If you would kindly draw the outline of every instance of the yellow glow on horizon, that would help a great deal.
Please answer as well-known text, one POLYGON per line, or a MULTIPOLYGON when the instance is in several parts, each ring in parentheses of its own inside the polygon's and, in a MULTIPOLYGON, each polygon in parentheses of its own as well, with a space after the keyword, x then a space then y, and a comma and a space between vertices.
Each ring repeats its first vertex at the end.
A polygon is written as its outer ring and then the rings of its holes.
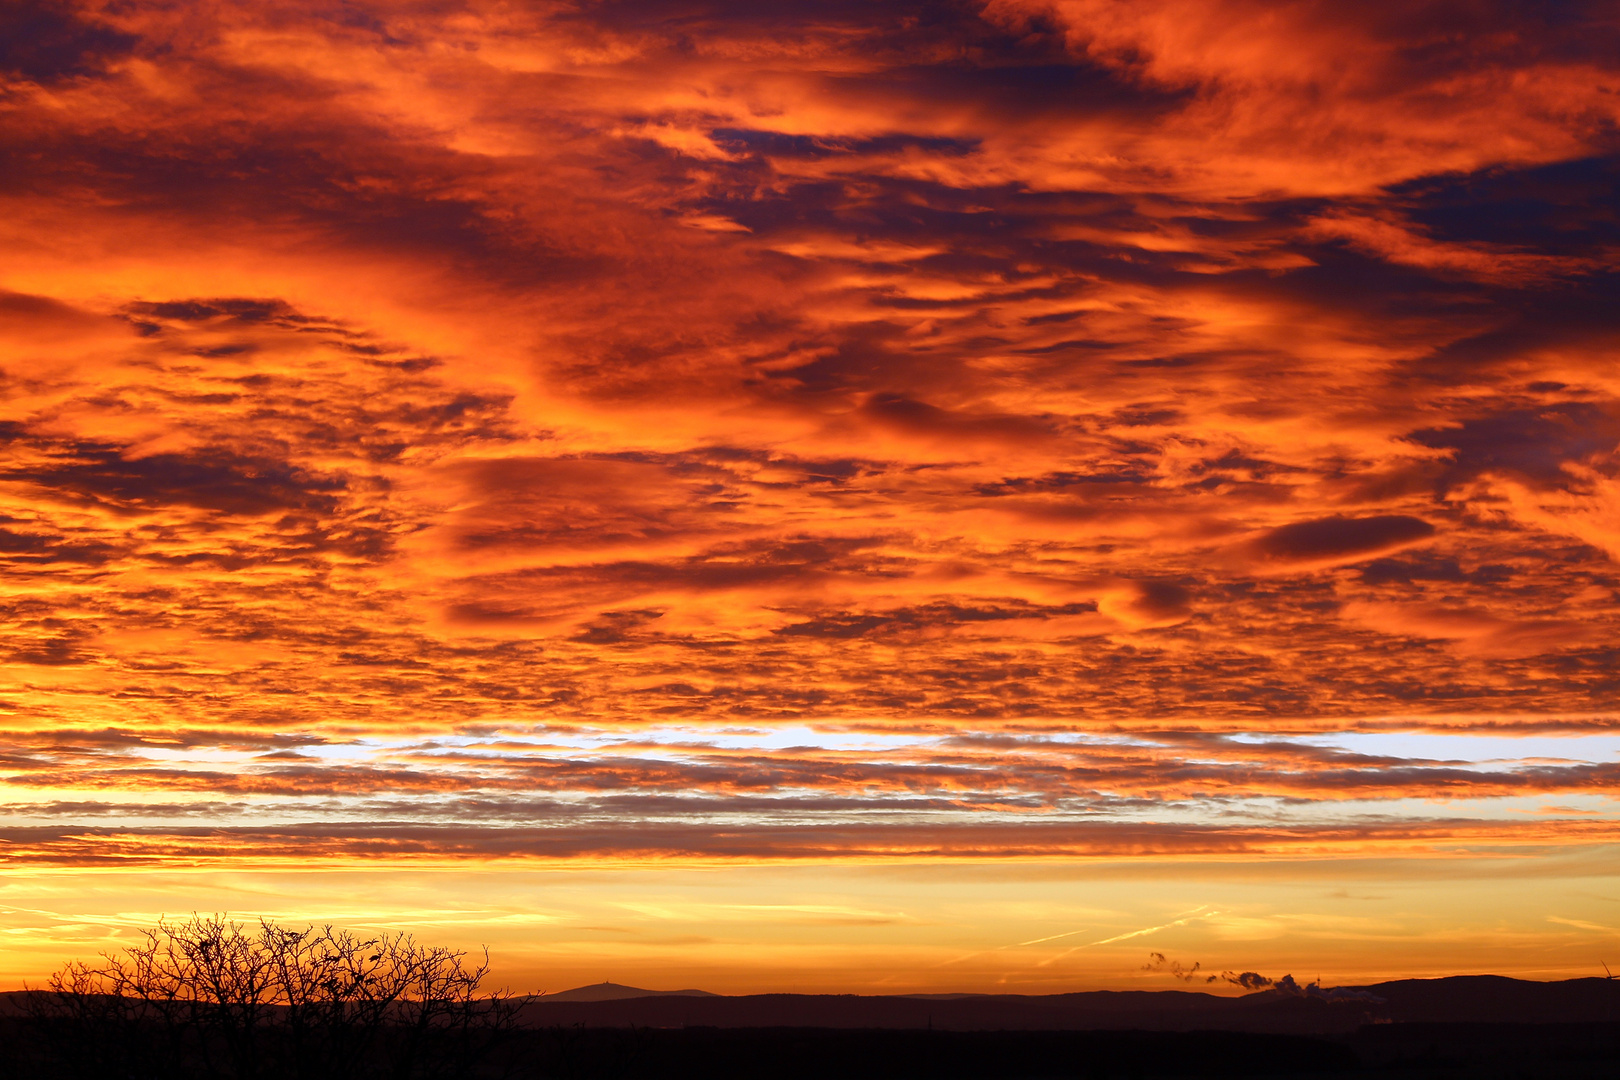
POLYGON ((1620 937, 1611 896, 1620 867, 1608 847, 1464 860, 1399 859, 1189 860, 1147 864, 1133 860, 802 865, 360 866, 309 868, 255 865, 184 870, 35 870, 9 873, 0 895, 0 939, 6 942, 5 985, 37 980, 60 962, 118 948, 139 928, 195 912, 408 931, 427 941, 492 952, 494 981, 522 992, 550 992, 604 980, 654 989, 698 988, 723 993, 1067 992, 1082 989, 1186 989, 1234 995, 1236 986, 1203 981, 1203 973, 1250 970, 1341 985, 1476 972, 1540 979, 1591 976, 1620 937), (1190 984, 1144 968, 1150 951, 1203 967, 1190 984))

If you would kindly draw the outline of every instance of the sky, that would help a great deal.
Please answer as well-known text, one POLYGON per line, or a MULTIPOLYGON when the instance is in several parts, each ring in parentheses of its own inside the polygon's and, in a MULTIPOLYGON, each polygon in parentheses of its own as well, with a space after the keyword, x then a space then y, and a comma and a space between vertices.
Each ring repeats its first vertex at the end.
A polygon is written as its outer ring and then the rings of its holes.
POLYGON ((1620 17, 1611 3, 1088 0, 959 2, 39 0, 0 9, 0 984, 15 986, 190 912, 411 930, 425 941, 491 949, 495 977, 525 992, 600 981, 720 991, 1238 990, 1203 973, 1249 970, 1343 983, 1488 971, 1550 980, 1620 967, 1620 320, 1614 315, 1620 228, 1620 17))

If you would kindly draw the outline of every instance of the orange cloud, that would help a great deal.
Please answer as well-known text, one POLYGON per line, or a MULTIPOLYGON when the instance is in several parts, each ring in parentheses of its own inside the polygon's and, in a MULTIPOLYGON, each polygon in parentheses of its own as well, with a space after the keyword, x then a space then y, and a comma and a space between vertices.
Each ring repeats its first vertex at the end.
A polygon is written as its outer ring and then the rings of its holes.
POLYGON ((1607 757, 1620 622, 1620 386, 1613 363, 1614 18, 1602 4, 1564 4, 1557 20, 1512 4, 997 3, 918 7, 366 4, 339 22, 301 1, 175 9, 64 0, 2 17, 0 221, 0 794, 12 859, 44 865, 243 858, 514 859, 987 859, 1430 851, 1604 842, 1614 775, 1607 757), (1496 738, 1536 741, 1536 753, 1478 749, 1496 738))

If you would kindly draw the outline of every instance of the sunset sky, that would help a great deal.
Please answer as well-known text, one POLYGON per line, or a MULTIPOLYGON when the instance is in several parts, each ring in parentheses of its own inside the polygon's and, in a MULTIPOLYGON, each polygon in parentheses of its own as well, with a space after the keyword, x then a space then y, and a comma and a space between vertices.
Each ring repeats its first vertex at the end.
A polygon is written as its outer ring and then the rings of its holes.
POLYGON ((1183 989, 1149 952, 1179 964, 1346 982, 1484 971, 1548 980, 1620 968, 1620 14, 1612 3, 1089 0, 963 2, 34 0, 0 8, 0 987, 117 946, 156 918, 203 911, 409 930, 434 943, 491 947, 498 979, 526 992, 599 981, 731 991, 1183 989))

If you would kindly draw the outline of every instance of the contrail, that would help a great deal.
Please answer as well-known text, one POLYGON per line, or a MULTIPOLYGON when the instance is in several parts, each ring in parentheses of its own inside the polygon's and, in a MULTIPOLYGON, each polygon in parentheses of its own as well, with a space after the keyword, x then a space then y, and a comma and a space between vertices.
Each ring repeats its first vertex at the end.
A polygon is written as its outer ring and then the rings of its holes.
MULTIPOLYGON (((1182 925, 1195 919, 1211 917, 1220 914, 1218 911, 1209 911, 1198 915, 1199 909, 1194 909, 1183 917, 1162 925, 1129 932, 1088 944, 1098 945, 1111 943, 1148 934, 1177 925, 1182 925)), ((1077 947, 1089 947, 1085 945, 1077 947)))
POLYGON ((1072 936, 1085 932, 1085 928, 1062 933, 1018 943, 1012 945, 999 947, 998 952, 1001 949, 1031 945, 1072 936))
POLYGON ((1026 946, 1067 937, 1086 932, 1087 928, 1079 929, 1028 941, 1009 944, 966 954, 940 963, 936 967, 948 966, 974 957, 1012 948, 1026 946))
MULTIPOLYGON (((1199 915, 1209 905, 1201 905, 1177 916, 1177 920, 1160 926, 1130 932, 1110 938, 1075 947, 1081 948, 1110 943, 1150 933, 1184 923, 1194 918, 1210 917, 1220 912, 1209 912, 1199 915)), ((960 962, 980 955, 1062 939, 1086 932, 1087 927, 1075 930, 970 953, 943 962, 934 966, 941 967, 960 962)), ((1071 949, 1059 956, 1065 956, 1076 949, 1071 949)), ((1044 966, 1049 960, 1036 966, 1044 966)))
POLYGON ((1081 949, 1117 942, 1145 935, 1200 919, 1213 917, 1221 913, 1217 911, 1204 911, 1209 905, 1202 905, 1165 924, 1124 933, 1113 937, 1076 946, 1038 963, 1036 967, 1047 966, 1081 949))

